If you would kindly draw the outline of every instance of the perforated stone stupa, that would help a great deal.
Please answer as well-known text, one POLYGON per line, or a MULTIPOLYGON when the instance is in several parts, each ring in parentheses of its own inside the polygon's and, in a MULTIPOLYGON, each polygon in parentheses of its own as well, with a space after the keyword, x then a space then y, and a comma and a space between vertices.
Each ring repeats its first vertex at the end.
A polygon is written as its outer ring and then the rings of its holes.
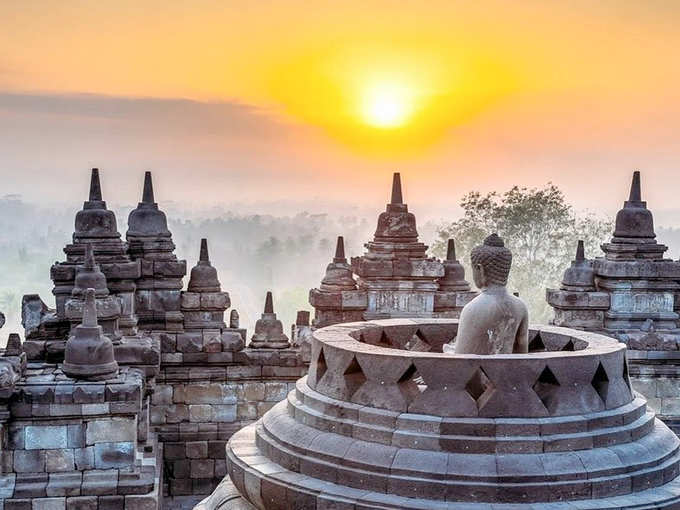
POLYGON ((228 477, 196 510, 321 508, 514 510, 542 508, 556 510, 590 509, 675 508, 680 504, 679 440, 647 407, 644 399, 631 391, 627 368, 625 345, 601 335, 547 326, 530 330, 532 350, 529 354, 491 355, 441 354, 442 346, 457 334, 458 321, 446 319, 391 319, 330 326, 314 331, 310 375, 299 380, 294 391, 256 423, 236 433, 227 445, 228 477), (406 338, 423 337, 433 347, 430 352, 408 351, 406 338))

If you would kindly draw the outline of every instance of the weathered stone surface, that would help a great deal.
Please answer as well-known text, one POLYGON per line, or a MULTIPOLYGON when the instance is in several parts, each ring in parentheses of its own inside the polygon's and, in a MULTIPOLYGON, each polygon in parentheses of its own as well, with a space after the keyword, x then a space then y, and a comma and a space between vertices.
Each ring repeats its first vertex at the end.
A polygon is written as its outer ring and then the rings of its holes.
POLYGON ((118 440, 117 442, 102 442, 94 445, 94 461, 96 469, 111 469, 131 467, 134 461, 134 442, 126 442, 118 440))
POLYGON ((60 449, 67 448, 68 444, 68 427, 65 425, 57 426, 43 425, 45 426, 31 425, 25 427, 25 446, 27 450, 36 449, 60 449))
POLYGON ((57 450, 46 450, 45 454, 46 472, 58 472, 73 471, 74 467, 75 467, 73 450, 69 449, 61 449, 57 450))
POLYGON ((86 444, 91 445, 102 442, 120 441, 121 442, 134 441, 136 437, 136 428, 134 420, 119 418, 96 419, 88 422, 86 432, 86 444))

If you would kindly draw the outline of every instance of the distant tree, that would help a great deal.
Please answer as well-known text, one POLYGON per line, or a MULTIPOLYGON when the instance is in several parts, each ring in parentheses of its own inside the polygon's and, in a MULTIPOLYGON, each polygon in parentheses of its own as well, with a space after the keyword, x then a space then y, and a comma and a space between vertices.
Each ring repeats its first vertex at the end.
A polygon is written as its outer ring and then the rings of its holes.
POLYGON ((550 183, 541 189, 514 187, 502 194, 492 192, 484 195, 478 192, 470 192, 461 199, 461 206, 464 212, 462 219, 440 225, 438 229, 438 239, 431 249, 436 256, 444 257, 446 253, 446 244, 449 238, 455 239, 457 256, 467 268, 467 275, 470 280, 469 255, 472 248, 481 243, 486 236, 495 232, 504 239, 506 244, 513 252, 513 265, 508 285, 509 291, 518 291, 529 307, 531 322, 546 322, 552 316, 549 307, 545 301, 545 288, 559 285, 563 273, 574 256, 577 240, 584 239, 587 256, 596 256, 599 245, 612 233, 612 223, 601 219, 591 214, 578 215, 566 201, 561 189, 550 183))

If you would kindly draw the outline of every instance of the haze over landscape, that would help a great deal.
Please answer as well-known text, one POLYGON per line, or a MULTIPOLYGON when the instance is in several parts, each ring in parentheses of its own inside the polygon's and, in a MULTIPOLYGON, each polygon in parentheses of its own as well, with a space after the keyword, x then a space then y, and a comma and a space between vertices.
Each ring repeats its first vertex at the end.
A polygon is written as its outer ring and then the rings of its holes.
MULTIPOLYGON (((0 170, 5 198, 1 204, 3 268, 0 282, 14 308, 8 327, 17 327, 16 307, 22 293, 39 290, 44 299, 51 299, 48 269, 71 236, 73 216, 86 197, 89 167, 101 167, 104 198, 117 213, 122 234, 127 213, 140 200, 142 171, 153 170, 156 198, 169 217, 180 257, 194 264, 200 237, 209 235, 224 287, 252 325, 265 289, 272 286, 293 305, 283 313, 287 324, 323 273, 335 235, 345 234, 350 254, 358 255, 388 197, 390 176, 395 169, 402 174, 406 202, 418 218, 423 242, 434 242, 437 223, 460 217, 459 201, 468 191, 505 191, 514 185, 538 188, 552 181, 576 209, 611 218, 627 195, 631 170, 643 170, 643 193, 659 226, 676 227, 680 222, 677 204, 680 116, 679 3, 668 1, 547 1, 423 2, 356 1, 310 4, 296 1, 234 2, 54 2, 31 0, 0 4, 0 170), (256 259, 257 252, 276 254, 277 263, 256 259), (252 215, 268 215, 256 229, 252 215), (273 235, 285 248, 267 246, 273 235), (245 246, 237 257, 235 245, 245 246)), ((659 233, 678 257, 673 235, 659 233)))

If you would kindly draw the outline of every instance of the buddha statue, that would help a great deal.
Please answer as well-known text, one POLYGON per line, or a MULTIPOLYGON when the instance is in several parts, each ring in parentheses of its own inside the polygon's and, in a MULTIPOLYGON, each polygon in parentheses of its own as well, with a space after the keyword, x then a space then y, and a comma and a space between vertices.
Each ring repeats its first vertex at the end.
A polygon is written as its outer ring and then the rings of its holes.
POLYGON ((454 352, 460 354, 477 354, 484 355, 495 354, 528 353, 528 312, 525 304, 518 298, 507 292, 506 285, 512 262, 512 254, 498 234, 492 234, 485 239, 482 245, 474 248, 471 253, 471 260, 474 282, 482 292, 464 307, 461 313, 457 337, 454 344, 446 344, 443 352, 454 352))

